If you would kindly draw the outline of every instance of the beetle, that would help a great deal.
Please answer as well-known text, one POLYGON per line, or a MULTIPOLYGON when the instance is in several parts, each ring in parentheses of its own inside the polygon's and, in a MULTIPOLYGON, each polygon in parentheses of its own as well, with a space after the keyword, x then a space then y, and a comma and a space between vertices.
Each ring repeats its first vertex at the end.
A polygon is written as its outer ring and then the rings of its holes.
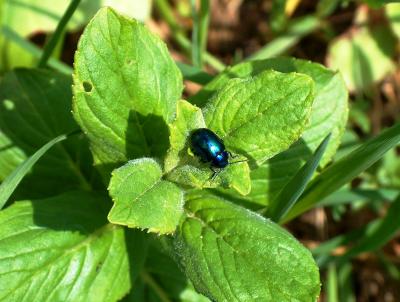
MULTIPOLYGON (((210 168, 213 173, 211 177, 212 181, 220 171, 230 164, 234 164, 229 162, 229 157, 234 157, 231 152, 227 151, 223 142, 214 132, 207 128, 200 128, 191 132, 190 139, 190 148, 193 154, 199 158, 201 162, 210 164, 210 168), (215 171, 215 168, 220 169, 215 171)), ((234 162, 235 163, 246 161, 246 160, 234 162)))

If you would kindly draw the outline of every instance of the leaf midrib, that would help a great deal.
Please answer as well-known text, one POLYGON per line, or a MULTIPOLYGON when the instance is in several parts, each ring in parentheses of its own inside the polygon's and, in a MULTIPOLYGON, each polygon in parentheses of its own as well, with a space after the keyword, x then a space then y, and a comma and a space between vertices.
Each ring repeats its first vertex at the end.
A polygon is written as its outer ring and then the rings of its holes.
MULTIPOLYGON (((107 62, 98 51, 95 46, 95 43, 93 43, 91 34, 89 34, 87 40, 90 43, 92 48, 96 53, 101 60, 105 63, 104 66, 119 77, 125 87, 129 87, 128 83, 122 73, 118 72, 109 66, 106 62, 107 62)), ((142 125, 139 121, 138 115, 136 111, 130 110, 134 114, 136 122, 141 134, 144 145, 146 149, 146 154, 150 155, 150 149, 142 125)), ((103 31, 99 30, 104 39, 109 42, 112 52, 114 55, 115 63, 116 61, 121 69, 123 67, 119 65, 119 61, 117 57, 117 53, 118 53, 110 39, 106 37, 103 31)), ((104 125, 112 131, 119 139, 124 140, 124 138, 121 138, 113 128, 107 125, 98 119, 97 115, 90 109, 93 115, 97 118, 100 123, 104 125)), ((130 89, 126 89, 129 98, 135 101, 136 97, 131 94, 130 89)), ((99 99, 106 99, 99 94, 99 99)), ((93 87, 95 86, 92 78, 91 80, 93 87)), ((107 17, 108 24, 107 29, 109 29, 109 21, 107 17)), ((121 35, 119 31, 118 35, 119 39, 121 35)), ((121 22, 120 24, 119 30, 121 30, 121 22)), ((88 107, 91 108, 87 102, 86 102, 88 107)), ((87 74, 90 74, 89 70, 87 74)))
MULTIPOLYGON (((207 229, 213 232, 218 240, 218 238, 219 238, 229 246, 234 253, 233 254, 241 255, 243 260, 248 263, 250 267, 257 268, 252 264, 254 263, 250 263, 246 257, 243 257, 243 253, 242 253, 238 250, 237 250, 229 243, 212 227, 206 222, 204 221, 200 218, 196 216, 195 217, 195 213, 191 213, 192 216, 188 217, 190 218, 199 221, 202 227, 202 230, 207 229)), ((291 297, 287 296, 287 293, 283 292, 279 289, 279 286, 274 286, 277 290, 281 292, 285 296, 289 298, 290 301, 291 297)), ((260 272, 256 269, 252 271, 256 273, 261 277, 264 278, 265 276, 260 272)), ((204 255, 204 259, 208 259, 207 258, 204 253, 202 249, 202 254, 204 255)), ((273 283, 270 278, 267 278, 271 281, 268 283, 273 283)), ((247 219, 243 218, 241 220, 247 221, 247 219)), ((232 292, 232 295, 236 297, 237 299, 236 295, 232 292)), ((233 219, 240 220, 234 217, 230 219, 233 219)), ((220 220, 225 220, 225 218, 221 218, 220 220)), ((268 288, 267 288, 269 292, 270 294, 270 289, 268 288)), ((201 240, 202 244, 203 247, 203 240, 201 240)), ((223 293, 224 292, 220 289, 221 293, 223 293)), ((220 254, 218 249, 219 258, 220 254)), ((235 259, 235 264, 236 262, 236 257, 235 259)), ((209 271, 211 275, 211 271, 209 270, 209 271)), ((207 266, 208 266, 208 262, 206 261, 207 262, 207 266)))
MULTIPOLYGON (((230 243, 225 240, 223 236, 216 231, 210 224, 199 217, 195 215, 199 212, 198 211, 194 212, 192 212, 186 209, 185 210, 188 214, 189 212, 188 219, 193 219, 199 221, 202 227, 202 229, 207 229, 213 232, 217 238, 221 239, 224 242, 231 248, 234 253, 235 251, 237 255, 242 255, 242 259, 249 264, 250 268, 252 265, 254 268, 258 268, 253 266, 253 263, 250 263, 246 257, 243 257, 243 253, 240 251, 235 249, 230 243)), ((222 218, 215 220, 211 222, 226 220, 242 220, 248 222, 248 218, 244 218, 230 217, 231 218, 222 217, 222 218)), ((209 208, 201 208, 200 211, 207 210, 214 210, 218 209, 223 210, 227 210, 225 209, 227 208, 223 207, 214 208, 216 207, 211 207, 209 208)), ((293 297, 287 296, 287 293, 281 291, 278 284, 278 286, 274 286, 274 289, 275 288, 290 300, 293 297)), ((264 277, 264 275, 256 269, 252 271, 254 271, 262 277, 264 277)), ((295 279, 291 280, 299 283, 301 283, 295 279)), ((273 281, 269 283, 276 284, 273 281)), ((203 240, 201 240, 201 241, 203 245, 203 240)))

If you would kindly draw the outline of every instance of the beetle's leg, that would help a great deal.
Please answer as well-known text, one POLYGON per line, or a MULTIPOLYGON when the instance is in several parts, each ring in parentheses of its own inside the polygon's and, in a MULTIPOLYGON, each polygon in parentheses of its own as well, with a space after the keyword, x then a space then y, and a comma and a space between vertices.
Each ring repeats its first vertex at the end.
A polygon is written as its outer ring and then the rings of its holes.
POLYGON ((216 170, 214 170, 211 166, 210 169, 213 173, 210 178, 211 181, 215 181, 214 180, 218 174, 220 172, 216 170))
MULTIPOLYGON (((240 160, 228 163, 230 164, 234 164, 243 162, 247 162, 249 160, 247 159, 243 159, 245 160, 240 160)), ((231 158, 235 158, 239 157, 239 155, 235 155, 233 154, 229 151, 227 151, 231 158)))
POLYGON ((232 152, 228 151, 227 151, 229 155, 231 158, 235 158, 239 156, 238 155, 234 155, 232 152))

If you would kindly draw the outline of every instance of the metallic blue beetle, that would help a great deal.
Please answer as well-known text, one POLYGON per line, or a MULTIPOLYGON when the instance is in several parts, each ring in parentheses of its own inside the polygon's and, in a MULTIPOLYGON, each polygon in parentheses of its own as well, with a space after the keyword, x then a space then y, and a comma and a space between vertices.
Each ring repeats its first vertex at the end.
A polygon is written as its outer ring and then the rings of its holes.
POLYGON ((231 152, 225 150, 225 146, 223 142, 215 133, 210 130, 206 128, 195 129, 191 134, 190 139, 190 148, 194 155, 198 156, 201 162, 210 163, 210 168, 213 172, 211 179, 214 179, 218 172, 214 168, 224 169, 229 163, 228 160, 231 152))

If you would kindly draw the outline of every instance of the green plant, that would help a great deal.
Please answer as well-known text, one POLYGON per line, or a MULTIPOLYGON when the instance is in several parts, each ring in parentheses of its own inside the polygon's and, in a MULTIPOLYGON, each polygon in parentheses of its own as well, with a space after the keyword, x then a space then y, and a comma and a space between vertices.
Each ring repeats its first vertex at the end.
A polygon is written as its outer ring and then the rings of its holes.
MULTIPOLYGON (((0 141, 1 145, 0 162, 0 205, 5 208, 0 213, 0 301, 116 301, 125 297, 126 301, 200 301, 209 299, 217 301, 316 301, 320 291, 319 270, 310 252, 278 224, 287 221, 309 209, 318 206, 327 197, 378 160, 400 141, 400 124, 395 125, 329 166, 336 152, 345 129, 348 114, 347 91, 340 74, 315 63, 290 57, 244 62, 226 69, 215 77, 199 72, 203 88, 187 101, 181 99, 183 86, 182 77, 191 77, 196 69, 181 64, 179 69, 170 56, 164 43, 139 22, 122 16, 111 9, 105 8, 100 10, 87 26, 79 43, 72 77, 43 69, 17 69, 7 73, 0 82, 0 141), (222 137, 228 149, 249 161, 228 166, 213 182, 209 180, 210 170, 188 151, 187 139, 192 129, 208 127, 222 137), (146 286, 152 290, 144 295, 146 286)), ((367 226, 371 236, 361 242, 340 259, 321 257, 323 248, 313 251, 319 263, 329 267, 330 288, 335 287, 336 267, 360 252, 380 246, 396 232, 399 223, 393 221, 399 202, 397 198, 386 218, 367 226)), ((204 36, 193 39, 193 60, 200 68, 204 47, 204 36)), ((55 44, 54 39, 45 50, 39 65, 45 66, 55 44)), ((206 15, 203 10, 199 15, 197 35, 203 34, 206 15)), ((328 243, 327 251, 349 237, 328 243)))

